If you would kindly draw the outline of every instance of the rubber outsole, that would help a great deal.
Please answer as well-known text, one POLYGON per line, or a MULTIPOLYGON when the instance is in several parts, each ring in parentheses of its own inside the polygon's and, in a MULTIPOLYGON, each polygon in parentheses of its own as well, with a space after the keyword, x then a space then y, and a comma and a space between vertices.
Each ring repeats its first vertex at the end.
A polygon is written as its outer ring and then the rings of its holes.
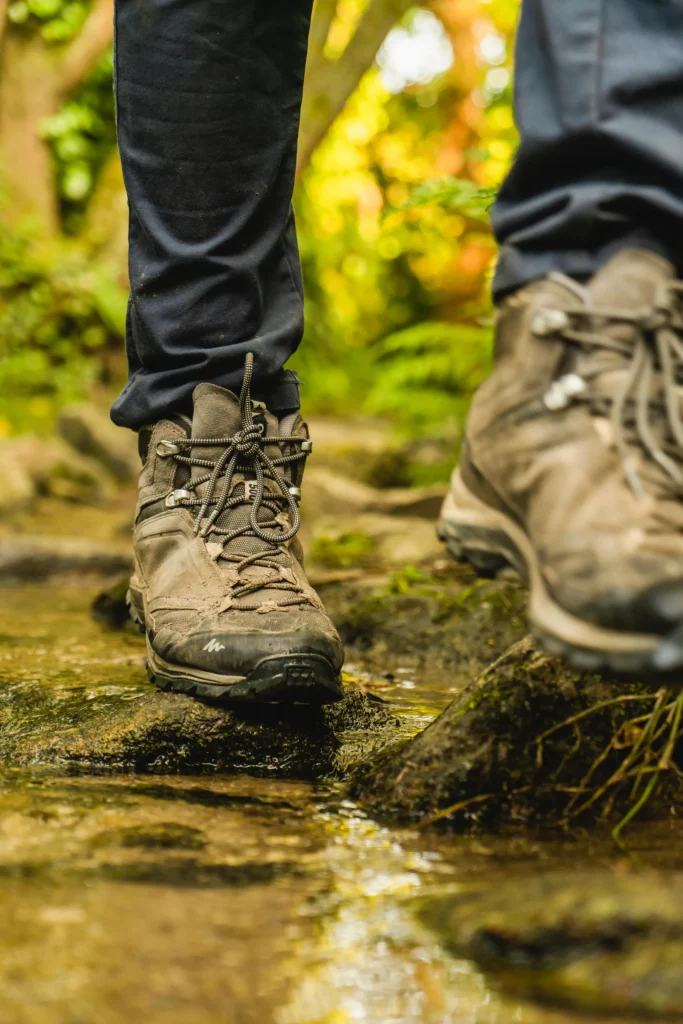
MULTIPOLYGON (((273 703, 304 704, 318 706, 339 701, 344 696, 339 674, 329 660, 322 655, 297 653, 262 658, 246 676, 225 676, 167 662, 156 654, 147 636, 147 672, 149 680, 162 691, 182 693, 205 701, 224 706, 249 703, 273 703)), ((127 601, 131 617, 142 634, 147 634, 141 596, 129 589, 127 601)))
POLYGON ((528 585, 530 594, 528 618, 532 635, 547 653, 563 657, 573 668, 627 676, 654 677, 680 686, 683 682, 683 639, 679 625, 667 636, 621 633, 615 630, 606 630, 572 616, 554 602, 539 580, 540 572, 523 550, 520 541, 520 528, 506 529, 505 517, 496 510, 490 509, 472 495, 461 480, 455 480, 456 492, 452 490, 437 528, 437 534, 456 561, 469 563, 477 574, 485 578, 494 578, 511 569, 528 585), (600 645, 581 644, 566 634, 573 629, 578 633, 592 634, 600 641, 600 645), (557 622, 562 628, 550 628, 538 618, 557 622), (680 663, 671 665, 676 660, 676 649, 680 651, 680 663), (608 648, 611 642, 616 649, 608 648))

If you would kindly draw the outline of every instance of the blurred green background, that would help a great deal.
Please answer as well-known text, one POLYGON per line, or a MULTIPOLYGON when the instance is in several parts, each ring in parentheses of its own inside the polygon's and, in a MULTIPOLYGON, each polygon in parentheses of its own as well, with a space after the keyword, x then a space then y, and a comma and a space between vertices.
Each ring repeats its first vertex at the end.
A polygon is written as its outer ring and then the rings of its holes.
MULTIPOLYGON (((491 312, 488 285, 496 252, 486 213, 515 148, 510 85, 511 48, 519 0, 444 0, 417 7, 400 0, 317 0, 303 111, 299 174, 295 200, 306 292, 307 336, 292 364, 301 373, 307 412, 382 417, 405 436, 457 438, 471 392, 488 368, 491 344, 491 312)), ((111 0, 0 0, 0 436, 23 432, 50 433, 61 406, 89 395, 100 403, 110 399, 126 377, 123 338, 126 298, 126 202, 116 150, 112 91, 111 0)))

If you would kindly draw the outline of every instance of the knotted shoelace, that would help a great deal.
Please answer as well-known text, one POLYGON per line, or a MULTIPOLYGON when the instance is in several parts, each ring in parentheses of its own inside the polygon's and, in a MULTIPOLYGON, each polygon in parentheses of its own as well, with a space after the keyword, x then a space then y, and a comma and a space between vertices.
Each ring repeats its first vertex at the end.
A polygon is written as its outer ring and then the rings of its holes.
POLYGON ((172 492, 166 504, 197 509, 194 524, 195 533, 205 538, 216 535, 214 556, 235 564, 235 571, 231 582, 232 592, 225 601, 222 610, 232 607, 238 610, 260 611, 311 603, 311 598, 297 582, 293 572, 282 561, 282 545, 293 538, 299 530, 301 519, 296 497, 299 489, 291 487, 277 468, 306 459, 312 445, 307 438, 291 435, 266 438, 264 424, 254 422, 251 395, 251 383, 253 375, 253 354, 247 354, 240 398, 241 429, 230 438, 176 438, 162 442, 176 462, 189 468, 200 467, 207 472, 185 483, 182 490, 172 492), (265 588, 291 592, 291 596, 279 601, 232 604, 238 599, 265 588), (229 542, 239 537, 259 539, 264 546, 249 553, 225 549, 229 542), (265 451, 264 447, 283 444, 307 445, 302 449, 272 459, 265 451), (244 505, 249 506, 248 521, 231 526, 225 513, 244 505), (250 582, 239 577, 249 565, 271 570, 266 578, 250 582), (216 460, 198 457, 194 449, 224 448, 216 460), (235 473, 245 474, 245 482, 232 495, 235 473), (265 488, 265 480, 274 481, 277 492, 265 488), (196 492, 204 484, 206 489, 200 497, 196 492))
POLYGON ((683 418, 679 388, 683 385, 683 319, 681 315, 683 282, 673 282, 662 287, 652 308, 632 312, 604 307, 553 308, 539 312, 532 323, 532 331, 539 336, 558 338, 592 352, 608 350, 628 360, 628 368, 622 385, 611 396, 600 391, 599 378, 605 371, 604 367, 591 368, 588 359, 581 373, 569 373, 555 382, 545 397, 546 407, 559 410, 572 402, 586 403, 593 414, 609 417, 614 440, 629 486, 640 497, 647 492, 632 451, 635 444, 654 461, 663 473, 656 474, 661 487, 662 474, 666 490, 673 490, 677 497, 683 496, 683 418), (605 329, 605 325, 626 325, 635 329, 635 341, 612 337, 605 329))

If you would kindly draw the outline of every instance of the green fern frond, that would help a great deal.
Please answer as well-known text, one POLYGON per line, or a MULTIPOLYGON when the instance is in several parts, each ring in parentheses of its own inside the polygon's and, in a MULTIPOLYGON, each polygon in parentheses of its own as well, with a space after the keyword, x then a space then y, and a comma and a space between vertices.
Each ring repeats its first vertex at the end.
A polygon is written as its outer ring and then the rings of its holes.
POLYGON ((442 429, 446 422, 463 423, 471 395, 489 370, 493 334, 490 328, 437 321, 427 321, 387 336, 376 346, 377 380, 370 392, 367 402, 368 411, 417 424, 424 429, 442 429))
POLYGON ((404 202, 387 210, 387 214, 418 209, 423 207, 437 205, 451 212, 458 212, 473 219, 487 220, 489 211, 496 194, 497 189, 480 189, 471 181, 450 176, 426 181, 415 188, 404 202))

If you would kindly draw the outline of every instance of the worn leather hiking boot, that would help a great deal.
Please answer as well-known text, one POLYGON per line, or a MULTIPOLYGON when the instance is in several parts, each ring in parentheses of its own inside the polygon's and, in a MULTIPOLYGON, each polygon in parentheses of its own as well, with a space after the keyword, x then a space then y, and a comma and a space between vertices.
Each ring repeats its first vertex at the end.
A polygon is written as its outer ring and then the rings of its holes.
POLYGON ((159 687, 224 702, 243 701, 326 703, 341 697, 339 677, 343 659, 342 644, 318 597, 305 578, 297 535, 300 521, 298 501, 305 460, 312 447, 306 427, 298 413, 280 422, 260 403, 250 401, 252 359, 248 357, 241 399, 221 387, 205 383, 195 389, 193 420, 161 421, 140 436, 144 454, 134 535, 135 567, 128 595, 132 615, 147 636, 149 676, 159 687))
POLYGON ((649 251, 629 250, 616 255, 585 287, 557 273, 510 296, 501 307, 497 329, 494 371, 473 399, 461 460, 442 510, 439 532, 453 554, 488 575, 510 564, 529 582, 529 618, 535 634, 550 652, 566 655, 577 667, 632 672, 665 672, 683 667, 683 284, 674 280, 673 267, 649 251))

